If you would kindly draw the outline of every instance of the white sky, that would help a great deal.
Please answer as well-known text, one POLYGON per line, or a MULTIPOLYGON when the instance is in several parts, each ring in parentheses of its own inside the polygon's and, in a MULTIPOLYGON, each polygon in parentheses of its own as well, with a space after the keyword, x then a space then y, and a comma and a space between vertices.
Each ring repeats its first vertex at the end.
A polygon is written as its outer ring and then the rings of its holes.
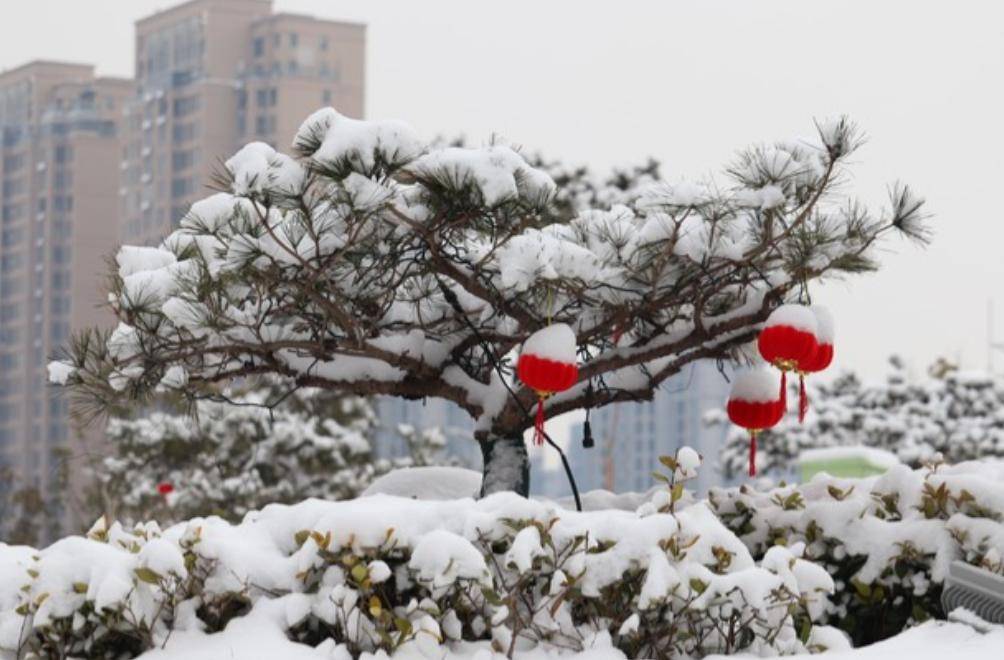
MULTIPOLYGON (((588 2, 581 0, 508 0, 504 3, 395 0, 275 0, 276 8, 368 23, 367 114, 372 117, 405 119, 426 135, 465 133, 474 142, 498 133, 515 142, 565 160, 601 168, 654 156, 663 161, 666 178, 700 177, 719 171, 736 149, 749 143, 808 134, 814 118, 847 112, 870 136, 853 172, 852 190, 866 201, 882 201, 886 184, 901 178, 928 198, 937 236, 928 250, 893 241, 881 272, 813 290, 814 300, 832 307, 838 326, 837 366, 851 366, 874 378, 884 372, 885 356, 899 351, 920 371, 939 354, 961 360, 965 367, 984 367, 987 355, 986 310, 988 298, 998 297, 1000 339, 1004 340, 1004 231, 995 197, 1004 177, 1004 4, 990 1, 761 1, 588 2)), ((37 57, 95 62, 104 74, 131 75, 133 20, 172 3, 167 0, 1 0, 0 69, 37 57)))

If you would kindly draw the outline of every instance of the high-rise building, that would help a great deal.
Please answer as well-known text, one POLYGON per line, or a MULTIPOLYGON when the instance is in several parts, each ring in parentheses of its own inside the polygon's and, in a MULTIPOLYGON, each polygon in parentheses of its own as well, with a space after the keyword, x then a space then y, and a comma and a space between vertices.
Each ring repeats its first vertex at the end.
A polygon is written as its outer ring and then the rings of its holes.
MULTIPOLYGON (((722 426, 710 427, 702 421, 706 412, 723 407, 728 397, 729 385, 712 361, 699 361, 689 365, 663 383, 651 401, 615 404, 598 409, 591 414, 591 425, 595 446, 589 450, 582 447, 583 423, 575 423, 571 429, 569 446, 566 452, 580 491, 603 489, 615 492, 643 492, 657 485, 651 473, 663 469, 658 462, 659 456, 672 455, 682 446, 691 446, 705 458, 697 479, 688 484, 689 488, 701 493, 713 486, 723 485, 725 481, 718 467, 718 456, 724 445, 727 429, 722 426)), ((541 494, 553 496, 564 495, 563 491, 553 493, 534 489, 541 494)), ((548 475, 543 477, 543 484, 560 483, 549 479, 548 475)))
POLYGON ((333 106, 348 116, 362 117, 366 26, 285 13, 272 14, 272 0, 192 0, 139 20, 136 25, 136 95, 127 109, 128 141, 121 162, 123 181, 121 193, 122 240, 135 244, 156 244, 173 229, 192 203, 208 194, 207 185, 226 159, 246 142, 261 141, 287 152, 301 122, 320 107, 333 106))
POLYGON ((0 108, 2 204, 2 230, 0 234, 0 459, 26 482, 47 490, 60 470, 53 449, 65 448, 75 460, 93 453, 96 430, 81 431, 71 426, 66 398, 60 391, 47 387, 46 366, 50 357, 67 341, 72 330, 111 323, 110 315, 98 308, 104 299, 105 261, 117 243, 117 178, 114 174, 121 152, 119 119, 125 102, 134 95, 131 80, 96 77, 90 65, 37 61, 0 73, 0 108))
POLYGON ((412 401, 394 397, 378 397, 374 402, 377 414, 378 428, 375 437, 374 452, 377 457, 390 459, 408 456, 408 448, 396 428, 400 425, 408 425, 420 431, 424 429, 440 428, 446 439, 445 455, 464 467, 480 470, 482 463, 481 449, 474 439, 474 422, 468 413, 452 402, 442 399, 432 398, 420 401, 412 401))

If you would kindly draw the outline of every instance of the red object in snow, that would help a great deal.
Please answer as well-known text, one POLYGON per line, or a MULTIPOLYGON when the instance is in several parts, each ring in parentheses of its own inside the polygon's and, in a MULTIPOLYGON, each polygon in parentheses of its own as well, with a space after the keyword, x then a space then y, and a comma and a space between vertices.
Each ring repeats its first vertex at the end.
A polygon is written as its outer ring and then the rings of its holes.
POLYGON ((168 482, 162 482, 157 485, 157 490, 160 495, 166 496, 174 491, 174 488, 172 484, 168 482))
MULTIPOLYGON (((748 430, 750 435, 749 476, 756 476, 756 440, 758 432, 775 426, 785 414, 785 399, 782 391, 778 390, 776 376, 768 370, 761 369, 742 373, 734 381, 727 407, 727 413, 732 422, 748 430)), ((786 385, 782 376, 782 388, 786 385)))
POLYGON ((799 420, 803 419, 808 403, 805 393, 803 373, 805 369, 815 358, 819 345, 817 338, 818 324, 816 314, 806 305, 786 304, 775 309, 768 318, 758 338, 758 348, 761 355, 765 360, 782 371, 782 400, 786 409, 787 391, 787 382, 786 375, 789 370, 799 372, 800 381, 799 420))
POLYGON ((529 337, 524 343, 517 365, 517 374, 521 382, 535 391, 538 396, 534 440, 538 446, 544 443, 544 400, 555 393, 566 390, 573 386, 578 380, 578 368, 576 362, 576 341, 574 333, 567 324, 554 324, 540 330, 529 337))
POLYGON ((817 341, 817 349, 805 363, 800 365, 800 394, 799 421, 802 422, 808 407, 808 402, 804 386, 804 374, 815 373, 825 370, 832 362, 834 354, 834 323, 831 315, 825 308, 815 305, 809 308, 816 317, 817 325, 816 337, 817 341))

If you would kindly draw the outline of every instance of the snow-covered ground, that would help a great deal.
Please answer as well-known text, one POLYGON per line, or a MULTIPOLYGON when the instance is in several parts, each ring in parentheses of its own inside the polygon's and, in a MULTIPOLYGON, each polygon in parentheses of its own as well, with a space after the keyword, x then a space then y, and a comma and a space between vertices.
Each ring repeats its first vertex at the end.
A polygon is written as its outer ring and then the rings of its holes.
MULTIPOLYGON (((347 660, 351 657, 345 649, 332 644, 324 644, 316 648, 288 641, 277 626, 268 620, 282 614, 271 608, 262 608, 250 616, 235 620, 223 633, 208 635, 200 633, 176 633, 167 643, 164 649, 152 651, 140 656, 141 660, 247 660, 279 659, 288 660, 347 660)), ((961 623, 930 622, 907 631, 892 639, 859 649, 816 655, 785 656, 790 660, 932 660, 1000 660, 1004 655, 1004 626, 985 634, 961 623)), ((459 643, 429 657, 416 646, 401 649, 391 657, 397 660, 425 660, 430 657, 442 660, 496 660, 507 656, 492 651, 488 643, 459 643)), ((527 660, 561 658, 569 660, 623 660, 624 654, 609 645, 609 640, 598 640, 595 647, 579 653, 563 655, 534 651, 514 654, 516 658, 527 660)), ((709 656, 709 660, 758 657, 744 654, 737 656, 709 656)), ((387 658, 384 654, 362 654, 361 660, 387 658)))

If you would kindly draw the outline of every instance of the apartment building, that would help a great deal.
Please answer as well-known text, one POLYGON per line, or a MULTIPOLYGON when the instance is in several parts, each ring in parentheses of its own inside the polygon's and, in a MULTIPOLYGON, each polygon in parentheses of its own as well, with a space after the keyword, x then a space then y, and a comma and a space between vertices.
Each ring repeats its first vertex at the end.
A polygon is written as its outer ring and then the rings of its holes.
POLYGON ((67 398, 58 390, 47 386, 46 363, 69 338, 71 330, 111 323, 110 315, 100 308, 107 271, 105 260, 116 245, 118 182, 115 176, 121 150, 119 119, 125 103, 134 95, 130 80, 95 77, 93 66, 37 60, 0 74, 0 179, 2 186, 0 228, 0 459, 26 482, 47 490, 60 473, 62 458, 54 455, 54 448, 67 448, 72 461, 83 460, 92 455, 99 431, 75 429, 69 419, 67 398))
MULTIPOLYGON (((714 361, 705 360, 692 363, 663 383, 651 401, 614 404, 594 411, 591 416, 591 426, 595 447, 585 449, 582 444, 583 426, 581 422, 573 424, 566 452, 580 491, 602 489, 618 492, 643 492, 657 485, 650 473, 661 469, 658 456, 673 455, 680 446, 691 446, 705 458, 697 479, 688 484, 688 488, 704 493, 711 487, 727 484, 718 467, 718 456, 724 446, 728 429, 723 426, 709 427, 702 420, 709 410, 722 408, 728 399, 729 383, 718 370, 714 361)), ((556 471, 531 480, 532 492, 555 497, 568 495, 568 488, 556 471)), ((553 460, 546 467, 552 471, 562 469, 553 460)))
POLYGON ((208 194, 212 175, 243 143, 260 140, 287 152, 300 123, 318 108, 331 105, 350 116, 362 117, 366 26, 292 14, 272 13, 272 0, 192 0, 136 22, 136 95, 127 109, 128 142, 122 157, 121 234, 124 243, 155 244, 173 229, 192 203, 208 194))

